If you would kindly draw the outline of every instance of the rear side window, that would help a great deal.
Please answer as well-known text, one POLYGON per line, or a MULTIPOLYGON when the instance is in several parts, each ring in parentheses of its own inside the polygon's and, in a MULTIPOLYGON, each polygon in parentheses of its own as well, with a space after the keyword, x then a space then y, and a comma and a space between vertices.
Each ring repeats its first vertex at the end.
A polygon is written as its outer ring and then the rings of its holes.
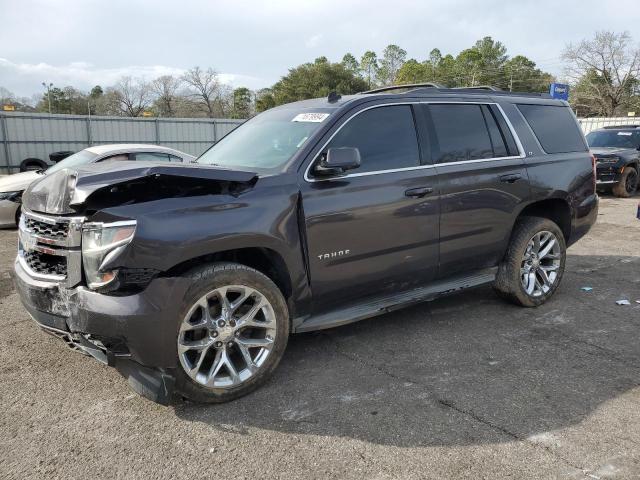
POLYGON ((519 104, 517 106, 531 128, 545 152, 550 154, 557 153, 579 152, 587 150, 582 133, 579 129, 569 108, 564 106, 544 105, 519 104))
POLYGON ((358 173, 419 166, 420 160, 416 131, 411 107, 407 105, 375 107, 359 114, 347 122, 338 132, 328 145, 329 148, 346 147, 354 147, 359 149, 361 157, 361 166, 353 172, 358 173))
MULTIPOLYGON (((493 150, 492 141, 481 106, 476 104, 431 104, 429 108, 436 138, 434 142, 434 159, 436 163, 443 163, 491 158, 498 156, 504 156, 504 153, 496 155, 493 150)), ((503 144, 500 148, 501 150, 505 148, 503 144)))

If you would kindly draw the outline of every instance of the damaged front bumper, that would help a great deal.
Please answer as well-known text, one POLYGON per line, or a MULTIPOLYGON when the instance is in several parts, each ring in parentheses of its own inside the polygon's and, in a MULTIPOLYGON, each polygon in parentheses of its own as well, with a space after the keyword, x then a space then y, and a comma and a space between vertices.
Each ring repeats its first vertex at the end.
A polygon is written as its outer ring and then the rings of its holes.
POLYGON ((44 331, 57 337, 74 350, 93 357, 102 363, 114 367, 125 377, 136 392, 158 403, 168 404, 173 396, 175 380, 173 372, 177 365, 176 339, 177 323, 181 302, 175 299, 182 299, 191 282, 181 277, 154 279, 144 291, 138 294, 125 296, 113 296, 100 294, 84 287, 68 288, 62 284, 33 278, 17 258, 14 267, 14 283, 24 306, 31 316, 44 331))

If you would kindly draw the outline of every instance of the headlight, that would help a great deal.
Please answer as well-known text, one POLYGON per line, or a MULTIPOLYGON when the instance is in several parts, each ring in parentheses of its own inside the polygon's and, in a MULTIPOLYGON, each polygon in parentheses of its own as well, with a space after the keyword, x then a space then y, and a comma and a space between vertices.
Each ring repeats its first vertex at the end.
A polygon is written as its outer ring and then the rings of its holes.
POLYGON ((82 252, 84 272, 89 288, 94 289, 107 285, 116 278, 117 271, 105 267, 120 254, 131 241, 134 235, 136 227, 136 221, 124 221, 111 223, 88 223, 83 226, 82 237, 82 252))
POLYGON ((14 191, 12 192, 0 192, 0 200, 9 200, 13 201, 18 199, 20 196, 21 192, 19 191, 14 191))

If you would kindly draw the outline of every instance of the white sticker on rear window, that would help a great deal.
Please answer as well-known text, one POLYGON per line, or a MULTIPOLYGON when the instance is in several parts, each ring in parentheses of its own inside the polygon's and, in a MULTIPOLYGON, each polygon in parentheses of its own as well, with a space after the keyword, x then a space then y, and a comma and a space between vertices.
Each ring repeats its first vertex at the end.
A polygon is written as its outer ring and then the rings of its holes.
POLYGON ((627 136, 631 136, 632 134, 632 132, 628 132, 621 131, 617 132, 617 135, 627 136))
POLYGON ((329 115, 328 113, 302 113, 295 116, 292 120, 292 122, 310 122, 319 123, 325 120, 329 115))

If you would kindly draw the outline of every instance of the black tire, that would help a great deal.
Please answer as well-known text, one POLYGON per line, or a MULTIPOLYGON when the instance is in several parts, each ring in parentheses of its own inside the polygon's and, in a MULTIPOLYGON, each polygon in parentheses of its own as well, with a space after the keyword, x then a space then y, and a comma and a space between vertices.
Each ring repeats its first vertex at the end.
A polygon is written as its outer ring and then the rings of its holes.
POLYGON ((638 171, 633 167, 627 166, 624 171, 619 182, 613 186, 613 194, 617 197, 626 198, 630 197, 635 194, 638 186, 638 171))
POLYGON ((21 162, 20 167, 20 172, 23 172, 37 170, 43 170, 47 168, 48 164, 44 161, 40 159, 36 158, 27 158, 21 162))
POLYGON ((204 295, 218 288, 229 285, 243 285, 258 290, 270 303, 276 318, 276 333, 273 346, 269 354, 256 373, 236 387, 220 388, 207 387, 193 380, 184 370, 178 358, 176 372, 176 382, 177 392, 189 400, 205 403, 221 403, 233 400, 249 393, 265 383, 273 373, 282 357, 286 348, 290 331, 290 321, 287 305, 284 297, 278 288, 268 277, 254 269, 241 264, 231 263, 215 263, 191 270, 185 275, 198 280, 184 296, 184 305, 179 318, 177 319, 176 338, 177 343, 181 323, 193 305, 204 295))
POLYGON ((566 257, 566 244, 563 233, 556 223, 546 218, 534 217, 522 217, 517 223, 513 233, 505 256, 499 267, 494 286, 495 291, 503 298, 511 302, 524 307, 536 307, 546 302, 555 292, 561 282, 565 267, 566 257), (548 291, 538 296, 533 296, 527 293, 521 279, 521 270, 528 245, 534 236, 541 232, 550 232, 555 235, 559 248, 559 264, 554 281, 548 291))
POLYGON ((18 207, 15 214, 15 218, 16 226, 19 226, 19 223, 21 215, 21 206, 18 206, 18 207))

